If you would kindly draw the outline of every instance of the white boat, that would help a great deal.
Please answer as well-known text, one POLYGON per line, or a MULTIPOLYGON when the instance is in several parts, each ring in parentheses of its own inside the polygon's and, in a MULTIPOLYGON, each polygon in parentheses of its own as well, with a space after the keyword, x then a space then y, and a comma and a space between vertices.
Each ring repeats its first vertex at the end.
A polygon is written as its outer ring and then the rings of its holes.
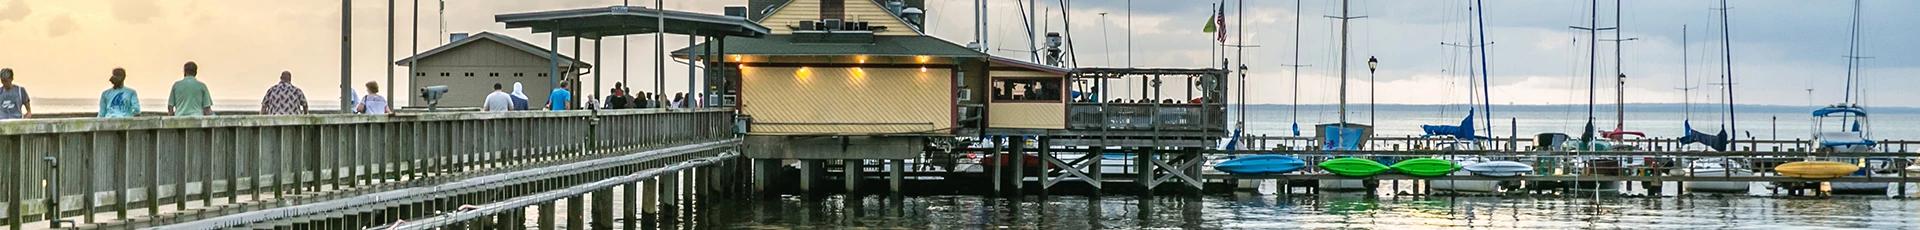
POLYGON ((1913 173, 1920 173, 1920 164, 1916 164, 1914 165, 1910 165, 1904 169, 1907 171, 1913 173))
MULTIPOLYGON (((1855 105, 1839 104, 1817 110, 1812 113, 1815 130, 1812 144, 1830 152, 1870 152, 1876 144, 1866 135, 1870 130, 1867 111, 1855 105), (1829 126, 1828 120, 1837 121, 1838 125, 1829 126)), ((1838 194, 1874 194, 1885 195, 1891 183, 1881 182, 1829 182, 1830 192, 1838 194)), ((1882 169, 1889 169, 1890 161, 1886 159, 1872 159, 1850 158, 1852 159, 1836 159, 1835 161, 1861 164, 1861 169, 1853 174, 1842 178, 1875 177, 1882 169)))
MULTIPOLYGON (((1672 175, 1690 175, 1694 177, 1729 177, 1751 176, 1755 174, 1750 170, 1745 168, 1737 161, 1721 158, 1706 158, 1690 162, 1686 168, 1673 169, 1672 175)), ((1683 183, 1682 187, 1688 191, 1706 192, 1747 193, 1752 186, 1752 182, 1734 181, 1693 181, 1683 183)))
POLYGON ((1533 172, 1534 168, 1526 164, 1513 161, 1486 161, 1464 166, 1464 170, 1470 172, 1474 175, 1493 177, 1511 177, 1523 175, 1533 172))
MULTIPOLYGON (((1477 157, 1442 157, 1442 158, 1463 166, 1463 170, 1456 171, 1450 174, 1455 176, 1476 175, 1482 174, 1471 170, 1477 168, 1483 169, 1484 172, 1489 172, 1501 175, 1519 175, 1509 171, 1507 167, 1496 167, 1508 163, 1518 164, 1517 162, 1505 161, 1487 161, 1483 158, 1477 157), (1484 171, 1488 169, 1496 169, 1492 171, 1484 171)), ((1501 181, 1495 180, 1432 180, 1428 182, 1430 187, 1434 190, 1452 191, 1473 192, 1495 192, 1499 191, 1501 181)), ((1526 166, 1527 171, 1531 172, 1531 166, 1526 166)))

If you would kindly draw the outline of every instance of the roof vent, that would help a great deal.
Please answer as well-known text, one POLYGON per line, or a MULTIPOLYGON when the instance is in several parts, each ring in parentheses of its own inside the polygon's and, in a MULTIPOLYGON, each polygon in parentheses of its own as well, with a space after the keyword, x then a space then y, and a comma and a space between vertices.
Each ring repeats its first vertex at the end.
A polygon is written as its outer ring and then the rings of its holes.
POLYGON ((918 8, 906 8, 900 11, 900 16, 907 19, 906 20, 910 23, 917 27, 924 26, 924 18, 925 12, 918 8))

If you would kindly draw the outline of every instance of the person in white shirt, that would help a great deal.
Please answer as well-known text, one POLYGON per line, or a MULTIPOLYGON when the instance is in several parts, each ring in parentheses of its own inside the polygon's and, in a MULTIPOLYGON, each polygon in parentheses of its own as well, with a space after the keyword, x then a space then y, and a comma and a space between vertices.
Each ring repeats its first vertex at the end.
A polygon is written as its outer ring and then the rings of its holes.
POLYGON ((503 91, 503 85, 497 83, 493 85, 494 91, 488 95, 486 97, 483 104, 482 111, 495 112, 502 112, 512 110, 513 104, 512 96, 503 91))
POLYGON ((377 115, 389 114, 388 102, 387 99, 379 94, 379 88, 377 83, 369 81, 366 86, 369 90, 368 94, 360 99, 360 104, 354 111, 364 114, 377 115))

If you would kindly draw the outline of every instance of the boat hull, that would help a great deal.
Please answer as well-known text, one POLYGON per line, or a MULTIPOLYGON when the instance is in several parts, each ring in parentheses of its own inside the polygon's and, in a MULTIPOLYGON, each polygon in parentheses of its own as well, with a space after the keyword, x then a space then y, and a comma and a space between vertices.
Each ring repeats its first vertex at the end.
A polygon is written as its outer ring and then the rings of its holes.
POLYGON ((1391 168, 1404 174, 1422 177, 1435 177, 1449 174, 1459 169, 1459 166, 1449 161, 1431 158, 1418 158, 1404 161, 1394 164, 1391 168))
MULTIPOLYGON (((1752 182, 1730 181, 1695 181, 1691 182, 1686 182, 1681 186, 1688 191, 1701 192, 1742 193, 1748 192, 1752 186, 1752 182)), ((1702 168, 1700 169, 1695 169, 1690 173, 1694 177, 1754 176, 1754 173, 1748 170, 1734 169, 1736 170, 1728 170, 1717 168, 1702 168)), ((1687 175, 1688 172, 1673 172, 1678 175, 1687 175)))
POLYGON ((1535 169, 1532 166, 1522 163, 1511 161, 1491 161, 1466 165, 1463 169, 1474 175, 1493 177, 1511 177, 1518 176, 1530 173, 1535 169))
POLYGON ((1305 168, 1307 165, 1305 161, 1292 156, 1276 155, 1258 155, 1238 158, 1216 164, 1213 168, 1218 171, 1232 174, 1249 175, 1274 174, 1281 174, 1290 173, 1305 168))
POLYGON ((1371 160, 1356 158, 1341 158, 1319 163, 1319 167, 1335 174, 1350 177, 1364 177, 1376 175, 1390 168, 1387 166, 1371 160))
POLYGON ((1774 170, 1782 175, 1790 177, 1806 179, 1828 179, 1837 178, 1851 174, 1860 169, 1858 165, 1831 161, 1804 161, 1787 163, 1776 166, 1774 170))

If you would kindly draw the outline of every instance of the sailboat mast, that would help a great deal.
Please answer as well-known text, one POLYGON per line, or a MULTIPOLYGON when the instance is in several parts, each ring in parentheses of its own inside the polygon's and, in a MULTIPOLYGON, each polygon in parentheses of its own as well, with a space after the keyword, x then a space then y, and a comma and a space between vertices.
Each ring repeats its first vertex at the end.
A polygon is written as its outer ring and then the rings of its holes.
POLYGON ((1721 7, 1722 31, 1722 39, 1724 67, 1723 77, 1726 83, 1726 101, 1728 125, 1728 132, 1736 135, 1728 140, 1729 146, 1734 146, 1733 144, 1737 139, 1737 122, 1734 110, 1733 69, 1731 66, 1732 58, 1730 46, 1730 22, 1727 15, 1731 8, 1727 8, 1727 0, 1720 0, 1721 7))
POLYGON ((1244 29, 1245 25, 1244 20, 1244 8, 1245 0, 1239 0, 1237 16, 1236 41, 1241 44, 1235 46, 1236 52, 1236 59, 1242 62, 1241 67, 1238 71, 1239 75, 1238 84, 1240 88, 1237 93, 1239 97, 1238 120, 1236 124, 1236 129, 1245 132, 1246 106, 1246 67, 1244 59, 1244 45, 1246 45, 1244 41, 1244 29))
POLYGON ((1347 64, 1348 52, 1348 22, 1350 21, 1349 14, 1348 1, 1344 0, 1342 2, 1341 29, 1340 65, 1339 98, 1339 120, 1341 128, 1345 128, 1345 124, 1348 124, 1347 113, 1347 92, 1348 80, 1347 76, 1348 68, 1347 64))
POLYGON ((1295 13, 1295 35, 1293 49, 1293 60, 1291 65, 1293 68, 1293 90, 1291 112, 1292 124, 1295 136, 1299 136, 1298 127, 1299 83, 1299 77, 1301 64, 1299 62, 1300 41, 1301 29, 1301 14, 1298 12, 1302 10, 1302 0, 1296 0, 1295 13))
POLYGON ((1690 120, 1691 116, 1690 95, 1691 97, 1690 90, 1692 89, 1690 85, 1690 63, 1689 65, 1690 51, 1689 44, 1690 40, 1688 37, 1688 26, 1683 24, 1682 42, 1683 48, 1683 76, 1681 90, 1683 90, 1683 120, 1690 120))
MULTIPOLYGON (((1493 116, 1490 101, 1490 86, 1489 81, 1490 69, 1488 69, 1488 61, 1486 44, 1478 44, 1479 46, 1482 83, 1481 85, 1482 89, 1483 111, 1485 122, 1484 122, 1490 137, 1493 132, 1492 120, 1493 116)), ((1478 34, 1480 42, 1485 43, 1490 43, 1485 40, 1485 35, 1486 29, 1484 25, 1484 20, 1483 13, 1485 10, 1482 5, 1480 0, 1475 0, 1475 7, 1476 27, 1478 27, 1478 34)))
MULTIPOLYGON (((1616 0, 1615 34, 1614 39, 1616 51, 1616 95, 1616 110, 1617 114, 1616 121, 1616 130, 1624 130, 1624 85, 1626 76, 1622 71, 1623 61, 1622 52, 1625 40, 1621 38, 1623 32, 1618 28, 1621 28, 1622 3, 1621 0, 1616 0)), ((1621 138, 1625 138, 1622 134, 1621 138)))

